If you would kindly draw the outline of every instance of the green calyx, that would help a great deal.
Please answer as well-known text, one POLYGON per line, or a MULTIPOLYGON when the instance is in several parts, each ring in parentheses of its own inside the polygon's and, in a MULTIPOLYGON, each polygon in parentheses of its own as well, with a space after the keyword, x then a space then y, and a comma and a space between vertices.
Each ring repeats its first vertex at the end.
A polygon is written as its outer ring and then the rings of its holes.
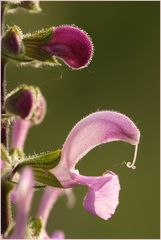
POLYGON ((43 47, 43 46, 49 42, 53 35, 54 29, 53 27, 49 27, 41 30, 35 31, 35 32, 24 35, 23 40, 23 41, 25 48, 25 55, 28 57, 33 59, 33 61, 35 60, 41 62, 46 65, 61 65, 56 58, 47 52, 43 47))
POLYGON ((25 159, 24 161, 16 166, 16 171, 17 171, 21 168, 25 166, 29 166, 37 168, 50 169, 52 169, 57 166, 60 160, 61 154, 61 150, 57 149, 59 150, 49 152, 47 153, 42 153, 38 155, 34 155, 25 159))
POLYGON ((58 149, 58 150, 47 153, 43 153, 26 158, 15 167, 13 171, 13 174, 18 171, 18 172, 24 167, 28 166, 32 168, 34 175, 35 180, 39 183, 44 184, 49 186, 58 187, 62 187, 62 186, 56 177, 50 172, 48 170, 55 168, 58 164, 60 160, 61 152, 62 151, 58 149))

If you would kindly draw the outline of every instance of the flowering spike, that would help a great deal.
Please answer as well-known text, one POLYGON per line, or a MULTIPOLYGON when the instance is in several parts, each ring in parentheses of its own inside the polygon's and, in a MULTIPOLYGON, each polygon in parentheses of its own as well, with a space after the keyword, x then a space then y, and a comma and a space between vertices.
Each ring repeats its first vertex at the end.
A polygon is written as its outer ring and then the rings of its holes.
POLYGON ((25 46, 25 51, 26 56, 27 56, 40 61, 46 61, 53 62, 57 65, 55 57, 61 58, 70 68, 74 69, 78 69, 86 67, 90 62, 93 56, 93 45, 91 40, 87 33, 77 27, 68 25, 53 27, 36 32, 32 34, 28 34, 24 37, 23 41, 25 46))

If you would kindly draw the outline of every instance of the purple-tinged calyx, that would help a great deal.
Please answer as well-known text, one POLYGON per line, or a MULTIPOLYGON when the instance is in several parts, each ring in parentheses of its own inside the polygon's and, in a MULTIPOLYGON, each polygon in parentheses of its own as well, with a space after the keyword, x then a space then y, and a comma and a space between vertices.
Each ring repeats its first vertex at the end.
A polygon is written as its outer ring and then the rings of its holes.
MULTIPOLYGON (((52 170, 53 173, 58 179, 65 188, 75 186, 80 184, 85 185, 89 188, 89 190, 84 201, 84 205, 85 209, 98 216, 106 220, 111 217, 112 213, 113 215, 119 202, 119 196, 120 186, 118 176, 114 173, 110 171, 105 174, 101 176, 86 176, 80 175, 78 171, 75 167, 79 160, 95 147, 99 145, 114 141, 122 141, 133 145, 138 146, 140 138, 140 132, 134 123, 126 116, 120 113, 111 111, 102 111, 91 114, 76 124, 69 134, 64 144, 61 154, 61 159, 57 167, 52 170)), ((134 161, 132 164, 128 163, 127 166, 133 168, 135 168, 134 164, 136 159, 136 150, 135 152, 134 161)))
POLYGON ((41 30, 34 33, 25 35, 23 40, 25 47, 25 52, 26 56, 33 58, 33 60, 37 60, 47 62, 52 62, 56 64, 60 64, 56 60, 57 57, 63 60, 70 68, 75 69, 80 69, 86 67, 90 62, 93 56, 93 45, 92 41, 86 32, 82 30, 77 27, 69 25, 65 25, 63 26, 53 27, 46 29, 41 30))

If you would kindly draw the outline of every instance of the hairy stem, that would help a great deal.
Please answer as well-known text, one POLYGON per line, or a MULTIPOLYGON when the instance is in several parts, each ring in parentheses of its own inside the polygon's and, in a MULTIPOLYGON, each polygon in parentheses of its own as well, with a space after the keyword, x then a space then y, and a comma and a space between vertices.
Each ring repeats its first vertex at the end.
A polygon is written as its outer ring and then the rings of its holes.
MULTIPOLYGON (((4 234, 9 225, 10 213, 11 210, 10 207, 9 195, 7 187, 7 182, 3 180, 1 182, 1 233, 4 234)), ((5 103, 6 89, 6 63, 4 59, 2 59, 1 62, 1 114, 3 114, 5 113, 5 109, 4 107, 5 103)), ((1 125, 1 143, 3 143, 7 148, 8 142, 8 123, 7 121, 3 121, 1 125)), ((3 23, 4 13, 4 7, 2 4, 1 13, 1 36, 3 33, 3 27, 4 21, 3 23)))

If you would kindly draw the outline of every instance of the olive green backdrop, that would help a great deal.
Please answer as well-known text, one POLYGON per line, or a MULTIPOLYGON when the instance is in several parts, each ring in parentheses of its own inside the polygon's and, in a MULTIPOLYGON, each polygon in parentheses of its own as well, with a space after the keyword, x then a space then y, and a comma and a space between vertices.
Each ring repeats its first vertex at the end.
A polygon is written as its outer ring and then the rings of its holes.
MULTIPOLYGON (((113 171, 119 175, 121 187, 120 202, 116 212, 110 220, 105 221, 83 210, 82 202, 86 192, 86 187, 75 187, 77 202, 73 210, 66 208, 66 198, 64 197, 59 200, 51 213, 47 229, 50 233, 57 229, 64 229, 67 238, 152 238, 159 238, 159 189, 159 173, 160 169, 159 152, 159 79, 159 13, 159 2, 49 2, 45 1, 40 4, 43 10, 40 14, 30 14, 23 12, 9 15, 6 20, 9 25, 18 24, 25 33, 45 27, 66 24, 75 24, 88 32, 93 40, 95 48, 94 58, 88 68, 78 71, 71 70, 62 63, 62 67, 35 69, 31 67, 17 67, 11 64, 8 67, 8 90, 12 89, 21 83, 38 85, 41 89, 46 98, 48 105, 47 115, 43 123, 30 131, 26 144, 26 153, 33 153, 60 148, 73 125, 83 117, 95 111, 108 109, 122 112, 133 119, 141 131, 141 138, 137 160, 137 170, 128 169, 123 163, 133 159, 134 147, 124 143, 110 143, 93 150, 78 164, 78 168, 82 174, 93 175, 100 175, 108 169, 113 171)), ((36 197, 32 212, 36 211, 41 192, 36 192, 36 197)))

